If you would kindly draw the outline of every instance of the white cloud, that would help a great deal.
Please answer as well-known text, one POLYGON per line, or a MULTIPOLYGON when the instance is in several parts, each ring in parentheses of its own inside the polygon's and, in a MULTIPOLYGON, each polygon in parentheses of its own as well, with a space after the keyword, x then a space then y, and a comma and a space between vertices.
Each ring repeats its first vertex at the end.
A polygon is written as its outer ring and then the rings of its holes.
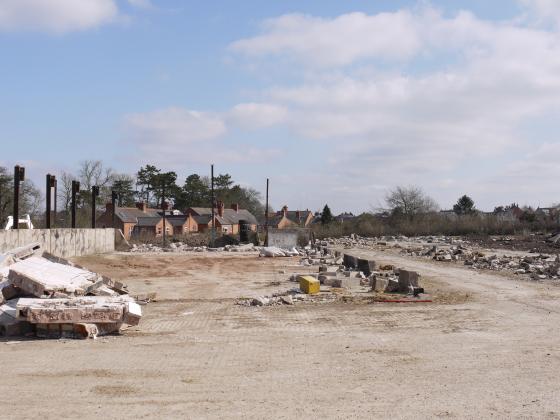
POLYGON ((225 124, 220 117, 212 114, 175 107, 145 113, 131 114, 125 117, 125 128, 127 140, 146 153, 185 154, 194 152, 191 147, 199 143, 208 141, 221 136, 226 132, 225 124))
POLYGON ((230 46, 233 51, 251 56, 268 55, 288 55, 315 65, 345 65, 357 60, 373 56, 395 59, 405 59, 418 52, 420 44, 414 18, 409 11, 404 10, 392 13, 382 13, 375 15, 367 15, 363 13, 350 13, 331 19, 321 18, 298 14, 291 14, 268 20, 262 25, 263 33, 254 37, 236 41, 230 46))
POLYGON ((18 31, 23 30, 44 31, 54 33, 62 33, 89 29, 115 21, 119 15, 118 8, 114 0, 1 0, 0 5, 0 30, 7 31, 18 31))
POLYGON ((560 24, 560 2, 557 0, 520 0, 520 3, 528 9, 533 18, 536 18, 538 22, 546 23, 549 22, 555 22, 560 24))
MULTIPOLYGON (((489 203, 497 197, 497 191, 511 187, 504 172, 507 162, 521 161, 538 140, 520 129, 522 125, 544 114, 558 116, 560 107, 560 34, 554 30, 526 25, 522 19, 509 22, 485 21, 465 10, 449 18, 436 10, 428 8, 414 12, 406 10, 369 16, 361 13, 353 13, 329 19, 298 15, 284 16, 266 21, 261 34, 233 43, 230 49, 249 59, 266 57, 268 66, 296 60, 305 65, 300 74, 300 81, 289 84, 278 83, 262 92, 263 102, 284 108, 289 116, 284 121, 298 136, 325 143, 323 150, 329 150, 328 167, 337 169, 330 185, 335 192, 350 184, 359 200, 357 191, 372 180, 378 185, 418 183, 438 189, 440 199, 452 202, 447 194, 455 194, 460 188, 477 190, 489 203), (481 187, 493 175, 501 180, 489 190, 481 187), (476 176, 464 177, 465 167, 473 171, 476 176)), ((515 188, 528 192, 534 184, 551 184, 543 181, 553 165, 535 155, 529 168, 517 162, 512 164, 519 174, 522 169, 533 176, 517 176, 515 188)), ((534 4, 553 14, 560 1, 548 2, 535 0, 534 4)), ((352 197, 347 194, 339 197, 343 200, 352 197)), ((298 67, 289 62, 290 69, 298 67)))
POLYGON ((263 128, 275 125, 285 121, 287 117, 287 111, 285 107, 272 104, 262 103, 242 103, 233 107, 228 116, 230 121, 234 124, 246 129, 254 129, 263 128))
POLYGON ((235 163, 273 158, 279 155, 280 151, 268 148, 258 148, 247 145, 236 144, 235 149, 224 142, 224 135, 228 132, 224 115, 195 111, 177 107, 173 107, 145 113, 138 113, 125 116, 123 126, 123 140, 130 149, 135 158, 140 161, 148 161, 164 165, 192 163, 205 164, 209 162, 222 163, 235 163))

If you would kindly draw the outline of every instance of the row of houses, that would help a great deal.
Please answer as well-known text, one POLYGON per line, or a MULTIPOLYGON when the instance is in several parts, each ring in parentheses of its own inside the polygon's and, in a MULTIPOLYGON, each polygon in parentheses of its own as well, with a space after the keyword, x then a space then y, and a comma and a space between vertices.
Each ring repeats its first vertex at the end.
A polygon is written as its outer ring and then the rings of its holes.
MULTIPOLYGON (((144 236, 162 236, 165 230, 166 236, 183 235, 196 232, 203 232, 215 227, 217 231, 226 234, 238 234, 243 224, 249 231, 257 231, 259 225, 265 225, 264 215, 258 219, 246 209, 240 209, 238 204, 233 204, 227 209, 223 202, 218 202, 214 211, 214 218, 212 218, 212 207, 189 207, 186 211, 149 208, 145 202, 136 203, 136 207, 113 207, 111 203, 107 203, 105 211, 97 220, 97 226, 102 227, 114 227, 121 230, 127 240, 133 237, 144 236)), ((282 229, 307 227, 315 220, 312 211, 288 211, 288 207, 284 206, 280 211, 268 215, 268 227, 282 229)))

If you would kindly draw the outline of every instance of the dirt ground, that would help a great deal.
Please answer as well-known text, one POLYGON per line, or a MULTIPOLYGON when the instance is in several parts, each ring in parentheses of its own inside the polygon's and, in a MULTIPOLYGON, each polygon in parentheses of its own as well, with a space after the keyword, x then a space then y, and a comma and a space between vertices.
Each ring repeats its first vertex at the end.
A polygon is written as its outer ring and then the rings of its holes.
POLYGON ((264 295, 294 287, 288 280, 290 272, 301 272, 297 259, 265 259, 247 255, 223 254, 104 255, 77 259, 88 268, 127 282, 133 293, 157 291, 159 300, 143 307, 145 315, 140 325, 124 331, 122 335, 85 341, 63 340, 0 341, 0 358, 3 367, 0 383, 0 418, 341 418, 560 418, 560 396, 558 391, 560 363, 560 287, 551 284, 523 281, 494 273, 478 273, 461 266, 409 258, 384 251, 354 251, 361 255, 422 273, 421 282, 435 298, 433 304, 357 303, 298 304, 293 306, 249 307, 235 305, 236 297, 264 295))

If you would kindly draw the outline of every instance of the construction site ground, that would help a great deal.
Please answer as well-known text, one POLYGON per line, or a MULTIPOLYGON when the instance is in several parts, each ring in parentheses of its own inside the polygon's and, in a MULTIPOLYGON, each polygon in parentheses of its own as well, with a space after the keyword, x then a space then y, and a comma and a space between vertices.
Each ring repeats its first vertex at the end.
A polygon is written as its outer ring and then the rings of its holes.
POLYGON ((292 306, 248 307, 235 304, 237 298, 265 295, 295 286, 287 280, 292 272, 301 272, 298 258, 259 258, 255 255, 219 254, 113 254, 80 258, 76 261, 92 270, 126 282, 133 294, 156 291, 159 299, 143 307, 144 316, 139 326, 126 329, 120 337, 102 337, 95 340, 1 340, 0 418, 11 418, 294 418, 560 418, 560 395, 558 391, 560 364, 560 287, 552 282, 523 281, 513 275, 474 271, 460 265, 402 256, 391 250, 354 250, 354 254, 421 273, 421 284, 431 295, 434 302, 413 304, 348 302, 326 303, 300 303, 292 306))

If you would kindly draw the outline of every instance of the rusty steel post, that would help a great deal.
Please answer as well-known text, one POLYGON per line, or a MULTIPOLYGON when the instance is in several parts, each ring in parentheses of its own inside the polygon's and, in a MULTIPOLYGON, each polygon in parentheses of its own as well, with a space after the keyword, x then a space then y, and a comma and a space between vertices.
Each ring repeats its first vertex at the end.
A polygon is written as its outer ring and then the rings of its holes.
POLYGON ((51 175, 47 173, 46 178, 46 204, 45 221, 45 225, 46 229, 50 229, 51 227, 51 175))
POLYGON ((18 165, 14 167, 14 188, 13 211, 13 229, 19 229, 19 206, 20 186, 20 182, 24 181, 25 177, 25 168, 18 165))
POLYGON ((91 209, 92 211, 91 216, 92 218, 91 223, 92 229, 96 229, 96 200, 99 195, 99 187, 97 186, 92 186, 92 195, 91 199, 92 199, 91 209))
POLYGON ((80 183, 77 181, 72 180, 72 186, 71 207, 71 228, 76 228, 76 207, 77 205, 76 200, 76 196, 79 192, 80 188, 80 183))

